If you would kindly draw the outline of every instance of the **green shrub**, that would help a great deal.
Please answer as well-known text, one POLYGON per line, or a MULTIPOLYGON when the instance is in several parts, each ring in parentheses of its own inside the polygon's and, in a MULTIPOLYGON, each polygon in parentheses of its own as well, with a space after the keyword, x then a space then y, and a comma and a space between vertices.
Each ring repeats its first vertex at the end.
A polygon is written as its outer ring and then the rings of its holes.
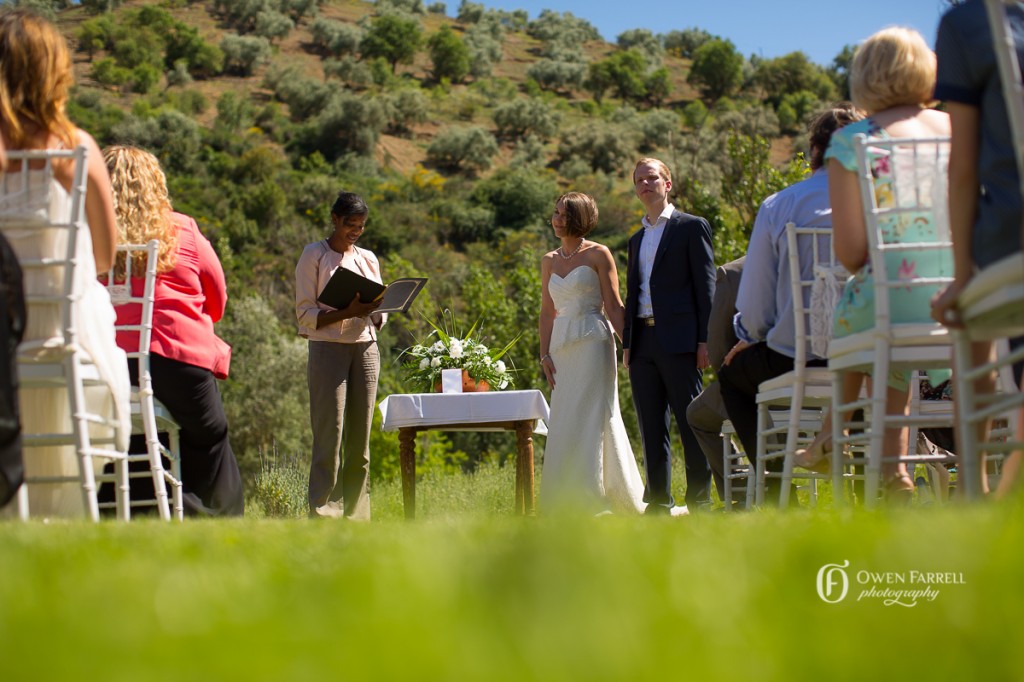
POLYGON ((308 508, 308 485, 309 469, 308 464, 295 457, 286 457, 281 462, 261 458, 261 468, 251 481, 250 492, 246 500, 246 516, 289 518, 300 518, 306 515, 308 508))
POLYGON ((313 42, 323 53, 334 56, 341 56, 353 54, 357 51, 363 36, 362 30, 357 26, 336 21, 321 17, 315 20, 310 26, 313 42))
POLYGON ((272 42, 276 39, 281 39, 287 36, 295 26, 295 22, 286 15, 274 10, 265 10, 257 13, 254 34, 265 38, 272 42))
POLYGON ((521 138, 529 134, 533 134, 543 140, 551 139, 557 132, 561 117, 552 107, 542 100, 519 98, 498 107, 494 113, 494 119, 499 135, 509 139, 521 138))
POLYGON ((446 79, 454 83, 460 83, 470 73, 470 53, 464 42, 446 23, 440 30, 431 36, 427 43, 433 67, 432 72, 433 77, 437 82, 446 79))
POLYGON ((220 44, 220 48, 224 55, 224 69, 238 76, 250 76, 257 67, 269 60, 271 52, 270 43, 266 38, 255 36, 243 36, 235 34, 229 34, 224 37, 220 44))
POLYGON ((373 74, 371 69, 367 64, 348 55, 338 59, 328 59, 323 62, 323 69, 325 78, 334 77, 348 84, 363 87, 373 83, 373 74))
POLYGON ((427 159, 438 168, 452 172, 462 172, 471 176, 490 167, 492 158, 498 153, 498 147, 493 135, 479 127, 450 127, 442 130, 434 139, 427 151, 427 159))

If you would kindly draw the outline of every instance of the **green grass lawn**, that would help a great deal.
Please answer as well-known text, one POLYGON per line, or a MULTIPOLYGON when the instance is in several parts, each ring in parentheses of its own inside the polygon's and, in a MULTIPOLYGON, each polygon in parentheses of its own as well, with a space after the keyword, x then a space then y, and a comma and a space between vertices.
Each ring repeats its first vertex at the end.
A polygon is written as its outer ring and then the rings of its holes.
MULTIPOLYGON (((298 520, 195 521, 175 526, 151 522, 0 523, 0 649, 4 680, 313 680, 405 679, 502 680, 1021 679, 1021 614, 1024 568, 1022 503, 837 514, 827 511, 716 513, 676 519, 609 517, 578 519, 519 518, 511 515, 511 472, 497 471, 478 480, 457 476, 424 481, 418 490, 422 520, 402 522, 399 489, 394 484, 374 491, 375 522, 368 524, 298 520), (858 600, 865 572, 910 578, 910 572, 953 572, 964 584, 930 585, 939 595, 909 608, 870 597, 858 600), (849 591, 845 601, 829 605, 818 597, 815 580, 820 566, 848 561, 849 591)), ((896 584, 893 589, 923 589, 922 585, 896 584)))

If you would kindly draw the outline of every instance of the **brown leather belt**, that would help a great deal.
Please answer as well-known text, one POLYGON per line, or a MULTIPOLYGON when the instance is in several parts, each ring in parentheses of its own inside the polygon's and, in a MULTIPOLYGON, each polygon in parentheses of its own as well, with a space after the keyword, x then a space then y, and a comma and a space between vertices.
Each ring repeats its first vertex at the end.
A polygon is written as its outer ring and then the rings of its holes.
POLYGON ((651 327, 655 326, 655 321, 654 317, 640 317, 636 319, 640 325, 644 326, 651 327))

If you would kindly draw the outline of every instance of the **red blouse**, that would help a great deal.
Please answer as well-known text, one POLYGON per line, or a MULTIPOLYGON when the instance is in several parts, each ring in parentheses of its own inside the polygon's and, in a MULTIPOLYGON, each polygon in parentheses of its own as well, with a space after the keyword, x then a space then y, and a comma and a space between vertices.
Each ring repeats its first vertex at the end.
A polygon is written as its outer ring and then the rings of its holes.
MULTIPOLYGON (((218 258, 209 241, 201 234, 195 221, 190 217, 172 212, 171 217, 180 235, 174 267, 168 272, 158 274, 156 279, 151 352, 166 358, 208 369, 219 379, 227 378, 232 348, 214 333, 214 325, 223 315, 227 300, 225 276, 218 258)), ((141 304, 117 306, 117 324, 138 324, 141 316, 141 304)), ((117 345, 127 351, 137 350, 138 334, 134 332, 117 332, 117 345)), ((144 292, 144 278, 132 277, 133 296, 144 292)))

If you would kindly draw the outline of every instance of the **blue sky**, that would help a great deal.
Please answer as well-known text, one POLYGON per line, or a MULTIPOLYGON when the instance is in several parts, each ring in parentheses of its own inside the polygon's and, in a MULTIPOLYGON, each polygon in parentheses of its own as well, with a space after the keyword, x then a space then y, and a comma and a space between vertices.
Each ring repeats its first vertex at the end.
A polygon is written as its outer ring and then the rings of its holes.
MULTIPOLYGON (((942 0, 641 0, 635 4, 627 1, 589 0, 481 0, 484 6, 508 10, 525 9, 533 19, 544 9, 573 13, 595 25, 605 39, 612 43, 623 30, 646 27, 656 34, 695 26, 731 40, 745 57, 755 53, 768 59, 801 49, 816 63, 827 66, 846 44, 855 44, 885 26, 902 25, 918 29, 932 46, 940 17, 947 6, 942 0)), ((458 0, 447 0, 450 14, 457 14, 458 0)))

